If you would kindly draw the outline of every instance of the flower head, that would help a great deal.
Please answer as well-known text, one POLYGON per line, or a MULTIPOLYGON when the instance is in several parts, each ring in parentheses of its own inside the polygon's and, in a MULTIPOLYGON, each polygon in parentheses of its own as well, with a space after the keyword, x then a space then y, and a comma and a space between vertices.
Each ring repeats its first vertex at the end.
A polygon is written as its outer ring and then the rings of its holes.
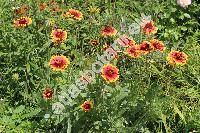
POLYGON ((17 28, 25 27, 26 26, 32 24, 32 19, 28 17, 21 17, 20 19, 14 20, 14 26, 17 28))
POLYGON ((147 22, 144 26, 143 24, 143 29, 144 33, 148 35, 157 33, 158 28, 156 27, 155 26, 153 21, 151 21, 147 22))
POLYGON ((57 56, 59 55, 55 55, 53 56, 52 56, 49 62, 50 67, 54 70, 57 71, 64 71, 64 69, 66 69, 70 63, 69 59, 67 58, 63 55, 57 56))
POLYGON ((43 98, 47 100, 51 99, 53 95, 53 90, 49 87, 47 87, 43 92, 43 98))
POLYGON ((89 100, 88 100, 84 102, 81 106, 82 109, 86 112, 87 112, 93 108, 93 105, 91 101, 89 100))
POLYGON ((60 43, 65 41, 67 37, 67 32, 63 30, 59 29, 54 29, 56 30, 52 30, 51 36, 52 38, 52 42, 56 43, 60 43))
POLYGON ((141 53, 140 51, 140 47, 138 45, 134 45, 132 46, 127 48, 125 53, 129 55, 129 56, 133 58, 137 58, 140 57, 141 53))
POLYGON ((76 20, 80 20, 79 21, 83 19, 83 14, 79 11, 74 9, 70 9, 62 16, 69 17, 70 17, 76 20))
POLYGON ((27 12, 30 8, 29 6, 25 5, 21 6, 20 8, 16 8, 14 11, 16 15, 21 14, 23 14, 27 12))
POLYGON ((89 42, 91 45, 96 46, 99 44, 99 40, 95 39, 91 39, 89 42))
POLYGON ((157 50, 163 52, 165 48, 163 42, 160 41, 156 39, 152 39, 151 41, 150 39, 151 47, 154 49, 152 50, 157 50))
POLYGON ((193 0, 177 0, 177 4, 184 8, 188 6, 189 5, 191 5, 192 1, 193 0))
POLYGON ((129 47, 129 46, 134 46, 136 43, 134 40, 127 37, 126 35, 123 35, 123 36, 117 39, 120 39, 121 41, 118 42, 121 45, 126 47, 128 46, 129 47), (122 42, 121 42, 122 41, 122 42))
POLYGON ((45 9, 47 6, 47 4, 45 3, 40 3, 39 6, 40 11, 46 10, 45 9))
POLYGON ((174 50, 172 51, 168 54, 167 59, 168 63, 174 66, 175 65, 181 65, 182 66, 186 64, 188 59, 188 55, 183 52, 175 51, 174 50))
POLYGON ((141 48, 139 48, 142 54, 147 54, 152 50, 151 45, 151 43, 147 41, 143 41, 140 45, 139 47, 141 48))
POLYGON ((62 12, 62 10, 58 4, 57 3, 53 4, 53 5, 50 9, 50 10, 53 14, 54 16, 56 12, 57 13, 62 12))
POLYGON ((127 38, 128 42, 127 46, 128 45, 129 46, 133 46, 137 43, 132 39, 127 38))
POLYGON ((106 26, 102 28, 101 31, 101 35, 105 37, 106 36, 112 36, 116 35, 117 31, 114 27, 110 26, 106 26))
POLYGON ((115 66, 111 64, 108 64, 104 65, 101 71, 102 74, 101 75, 108 83, 113 82, 115 82, 119 77, 119 69, 115 66))
POLYGON ((106 43, 102 46, 104 47, 102 48, 104 51, 108 49, 110 46, 110 45, 106 43))

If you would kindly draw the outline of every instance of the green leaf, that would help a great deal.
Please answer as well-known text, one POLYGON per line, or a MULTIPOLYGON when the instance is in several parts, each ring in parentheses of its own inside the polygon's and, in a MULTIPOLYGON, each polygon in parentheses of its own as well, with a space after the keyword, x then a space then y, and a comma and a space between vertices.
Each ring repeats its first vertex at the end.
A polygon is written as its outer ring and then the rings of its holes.
POLYGON ((27 73, 31 72, 30 71, 30 64, 28 62, 26 65, 27 73))
POLYGON ((187 18, 191 18, 191 16, 189 14, 185 13, 184 12, 184 16, 187 18))
POLYGON ((177 113, 183 121, 186 125, 186 123, 185 118, 183 114, 174 103, 174 109, 175 113, 177 113))
POLYGON ((16 108, 16 109, 12 112, 17 114, 23 112, 25 108, 25 106, 24 105, 20 105, 20 106, 16 108))

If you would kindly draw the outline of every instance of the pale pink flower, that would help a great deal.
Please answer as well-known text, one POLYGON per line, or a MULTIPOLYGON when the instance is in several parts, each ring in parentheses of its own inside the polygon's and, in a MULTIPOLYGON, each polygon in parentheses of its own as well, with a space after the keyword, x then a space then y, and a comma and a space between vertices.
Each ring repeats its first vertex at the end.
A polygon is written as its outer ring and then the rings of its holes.
POLYGON ((177 0, 177 4, 184 8, 188 6, 189 5, 191 5, 192 1, 193 0, 177 0))

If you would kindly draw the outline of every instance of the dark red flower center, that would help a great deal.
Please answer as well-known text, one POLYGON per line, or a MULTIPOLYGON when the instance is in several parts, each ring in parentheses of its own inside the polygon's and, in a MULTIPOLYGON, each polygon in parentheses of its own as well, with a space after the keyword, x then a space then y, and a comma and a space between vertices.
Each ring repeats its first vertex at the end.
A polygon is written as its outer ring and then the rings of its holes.
POLYGON ((87 110, 91 109, 91 105, 89 103, 85 103, 83 106, 83 108, 87 110))
POLYGON ((114 70, 110 69, 106 71, 106 75, 110 77, 112 77, 116 72, 114 70))
POLYGON ((160 46, 161 45, 157 42, 154 42, 153 45, 157 50, 160 46))
POLYGON ((128 40, 128 44, 131 45, 132 41, 130 39, 126 39, 128 40))
POLYGON ((51 97, 51 93, 49 92, 47 92, 46 95, 47 97, 51 97))
POLYGON ((69 13, 75 17, 80 17, 81 14, 75 11, 73 11, 69 13))
POLYGON ((184 60, 185 59, 182 53, 174 53, 173 56, 176 60, 184 60))
POLYGON ((49 89, 46 89, 43 93, 43 97, 49 99, 52 97, 53 93, 53 91, 49 89))
POLYGON ((56 67, 62 67, 64 63, 63 60, 57 59, 56 58, 55 63, 56 67))
POLYGON ((113 32, 113 28, 109 26, 107 26, 104 28, 104 32, 113 32))
POLYGON ((63 31, 57 31, 55 34, 56 37, 58 38, 62 38, 64 36, 63 31))
POLYGON ((136 49, 134 48, 135 47, 131 48, 129 52, 131 53, 135 53, 136 49))
POLYGON ((154 27, 152 23, 150 22, 151 23, 147 23, 144 28, 147 29, 153 29, 154 27))
POLYGON ((19 20, 19 24, 27 24, 29 22, 24 18, 19 20))
POLYGON ((150 49, 150 44, 146 43, 142 45, 141 44, 140 50, 147 51, 151 50, 150 49))

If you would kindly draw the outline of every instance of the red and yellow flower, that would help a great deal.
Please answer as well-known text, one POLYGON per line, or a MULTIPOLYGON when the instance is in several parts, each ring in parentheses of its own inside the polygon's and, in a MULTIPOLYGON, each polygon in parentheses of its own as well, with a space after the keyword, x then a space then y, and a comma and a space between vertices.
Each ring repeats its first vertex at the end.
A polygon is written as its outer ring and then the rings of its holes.
POLYGON ((112 36, 116 35, 117 31, 114 27, 110 26, 106 26, 102 28, 100 34, 105 37, 106 36, 112 36))
POLYGON ((86 112, 90 111, 93 107, 93 105, 91 101, 89 100, 88 100, 84 102, 81 106, 82 109, 86 112))
POLYGON ((70 17, 76 20, 80 20, 79 21, 83 19, 83 14, 79 11, 74 9, 69 9, 65 14, 64 12, 63 16, 68 17, 70 17))
POLYGON ((188 55, 183 52, 175 51, 174 50, 172 51, 168 54, 167 59, 168 63, 174 66, 174 65, 178 65, 182 66, 186 64, 188 59, 188 55))
POLYGON ((107 82, 109 83, 114 82, 117 80, 118 80, 119 76, 119 69, 115 66, 111 64, 108 64, 104 65, 101 71, 101 75, 106 81, 107 82))
POLYGON ((151 43, 147 41, 143 41, 140 45, 139 47, 141 48, 139 48, 141 53, 143 54, 147 54, 150 53, 151 49, 152 51, 151 44, 151 43))
POLYGON ((127 47, 128 46, 132 46, 136 45, 136 42, 132 39, 129 38, 125 35, 121 36, 123 37, 117 38, 122 41, 119 41, 120 45, 127 47))
POLYGON ((149 21, 151 22, 148 22, 142 27, 145 34, 148 35, 157 33, 158 28, 155 26, 153 21, 149 21))
POLYGON ((61 29, 54 29, 56 30, 52 30, 51 34, 52 40, 52 42, 56 43, 60 43, 65 41, 67 37, 67 32, 61 29))
POLYGON ((125 45, 129 46, 133 46, 137 43, 132 39, 127 38, 128 42, 129 43, 125 45))
POLYGON ((26 26, 32 24, 32 19, 28 17, 21 17, 20 19, 14 20, 14 26, 17 28, 25 27, 26 26))
POLYGON ((48 100, 52 99, 53 94, 53 90, 49 87, 48 87, 43 91, 43 95, 42 93, 44 99, 48 100))
POLYGON ((52 56, 49 62, 50 67, 54 70, 57 71, 63 71, 67 68, 70 63, 69 59, 63 55, 58 56, 60 55, 55 55, 53 56, 52 56))
POLYGON ((125 52, 127 54, 131 57, 133 58, 137 58, 140 57, 141 53, 140 48, 138 45, 134 45, 132 46, 127 48, 125 52))
POLYGON ((15 14, 17 15, 26 13, 30 8, 30 7, 26 5, 22 5, 21 7, 14 10, 15 14))
POLYGON ((161 52, 163 52, 165 48, 163 42, 160 41, 156 39, 152 39, 151 41, 150 39, 151 47, 154 49, 152 50, 157 50, 161 52))

